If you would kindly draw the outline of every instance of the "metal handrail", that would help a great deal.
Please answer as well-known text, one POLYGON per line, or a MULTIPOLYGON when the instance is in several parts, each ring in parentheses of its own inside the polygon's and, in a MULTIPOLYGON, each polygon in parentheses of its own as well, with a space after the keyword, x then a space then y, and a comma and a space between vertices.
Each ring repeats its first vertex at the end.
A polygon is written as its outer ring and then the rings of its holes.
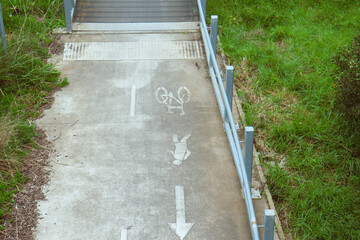
POLYGON ((72 32, 72 25, 73 17, 75 12, 76 0, 64 0, 65 16, 66 28, 67 32, 72 32))
POLYGON ((1 3, 0 4, 0 34, 2 45, 3 50, 5 55, 7 54, 7 48, 5 32, 3 17, 1 3))
POLYGON ((203 9, 203 4, 202 0, 197 0, 200 18, 200 27, 204 43, 210 69, 210 73, 214 89, 221 114, 234 160, 242 188, 245 201, 253 240, 259 240, 259 234, 251 193, 250 187, 240 144, 234 120, 232 114, 231 107, 226 97, 226 92, 216 59, 216 55, 209 36, 207 28, 206 21, 203 9))

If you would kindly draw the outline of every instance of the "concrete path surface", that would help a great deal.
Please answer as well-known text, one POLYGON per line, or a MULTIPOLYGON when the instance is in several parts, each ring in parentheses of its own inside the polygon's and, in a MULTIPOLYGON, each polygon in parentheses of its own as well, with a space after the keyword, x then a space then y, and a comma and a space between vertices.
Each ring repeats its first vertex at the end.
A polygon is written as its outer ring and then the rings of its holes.
MULTIPOLYGON (((52 168, 51 181, 45 189, 47 200, 38 204, 41 215, 34 239, 43 240, 115 239, 120 240, 169 240, 184 239, 188 240, 251 239, 247 214, 239 182, 208 73, 208 69, 199 33, 168 34, 81 34, 63 35, 61 40, 64 44, 64 54, 54 57, 63 76, 68 78, 69 85, 55 94, 55 101, 51 109, 45 111, 44 115, 36 124, 47 132, 48 139, 54 143, 55 152, 52 157, 52 168)), ((255 202, 259 225, 261 224, 266 204, 262 200, 255 202)))

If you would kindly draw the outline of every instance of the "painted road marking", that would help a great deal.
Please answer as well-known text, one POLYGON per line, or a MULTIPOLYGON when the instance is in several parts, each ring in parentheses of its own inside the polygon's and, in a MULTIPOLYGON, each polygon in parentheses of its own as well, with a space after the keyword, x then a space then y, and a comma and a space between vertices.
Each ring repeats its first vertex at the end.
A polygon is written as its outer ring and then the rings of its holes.
POLYGON ((130 115, 131 117, 135 116, 135 112, 136 98, 136 86, 134 85, 132 86, 131 99, 130 111, 130 115))
POLYGON ((177 186, 175 187, 176 201, 176 223, 168 223, 169 225, 181 240, 183 240, 190 230, 194 224, 195 223, 186 223, 185 210, 184 188, 183 186, 182 186, 177 186))
POLYGON ((121 240, 127 240, 127 237, 128 229, 122 229, 121 232, 121 240))
POLYGON ((175 109, 179 109, 180 111, 180 116, 185 115, 184 107, 184 103, 190 102, 190 98, 191 94, 188 88, 184 86, 183 86, 179 88, 177 92, 177 96, 174 95, 173 92, 169 91, 164 87, 158 87, 155 93, 156 99, 160 104, 163 104, 167 106, 169 114, 170 113, 174 113, 173 110, 175 109))
POLYGON ((175 151, 169 151, 173 156, 175 159, 173 162, 174 165, 179 165, 190 156, 191 152, 187 147, 187 142, 186 142, 191 136, 191 134, 188 134, 185 136, 179 141, 177 134, 173 134, 173 142, 175 145, 175 151))

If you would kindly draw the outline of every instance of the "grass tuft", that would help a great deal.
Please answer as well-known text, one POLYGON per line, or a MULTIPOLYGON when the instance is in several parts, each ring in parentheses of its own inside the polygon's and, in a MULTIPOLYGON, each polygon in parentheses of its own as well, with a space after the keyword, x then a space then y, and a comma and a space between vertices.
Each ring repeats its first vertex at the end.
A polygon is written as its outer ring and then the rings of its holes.
POLYGON ((1 172, 5 172, 10 171, 8 170, 16 166, 16 160, 15 160, 11 158, 5 158, 6 154, 5 152, 7 147, 16 131, 15 129, 16 125, 12 120, 7 117, 2 117, 4 118, 0 118, 0 156, 5 156, 1 158, 0 159, 0 170, 1 172))
POLYGON ((0 118, 0 150, 2 150, 7 146, 11 139, 14 133, 15 127, 15 123, 7 117, 2 117, 4 118, 0 118))

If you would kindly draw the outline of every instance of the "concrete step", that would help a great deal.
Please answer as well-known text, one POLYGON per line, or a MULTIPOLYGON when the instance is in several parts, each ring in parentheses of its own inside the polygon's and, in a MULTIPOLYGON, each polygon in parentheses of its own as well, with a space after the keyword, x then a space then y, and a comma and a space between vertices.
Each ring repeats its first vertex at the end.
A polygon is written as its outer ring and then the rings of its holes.
POLYGON ((155 32, 199 32, 199 22, 173 22, 141 23, 86 23, 75 22, 73 25, 73 32, 87 33, 91 32, 100 33, 117 33, 122 32, 120 33, 133 32, 131 33, 140 32, 138 33, 155 32))

